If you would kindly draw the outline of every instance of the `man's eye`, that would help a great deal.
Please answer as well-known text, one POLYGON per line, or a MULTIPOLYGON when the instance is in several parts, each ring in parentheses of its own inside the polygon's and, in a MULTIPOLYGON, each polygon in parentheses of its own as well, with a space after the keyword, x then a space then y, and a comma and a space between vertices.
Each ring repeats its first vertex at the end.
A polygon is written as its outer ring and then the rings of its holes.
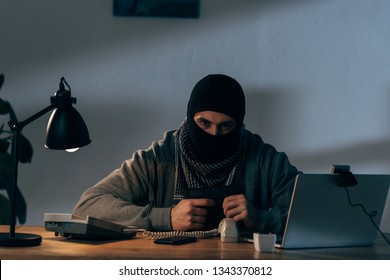
POLYGON ((233 124, 231 123, 225 123, 224 125, 223 123, 223 128, 228 129, 232 128, 233 126, 233 124))
POLYGON ((204 127, 209 127, 210 126, 210 122, 206 120, 202 119, 200 119, 199 118, 198 123, 204 127))
POLYGON ((228 122, 224 124, 223 125, 223 129, 228 130, 230 131, 234 129, 236 125, 234 122, 228 122))

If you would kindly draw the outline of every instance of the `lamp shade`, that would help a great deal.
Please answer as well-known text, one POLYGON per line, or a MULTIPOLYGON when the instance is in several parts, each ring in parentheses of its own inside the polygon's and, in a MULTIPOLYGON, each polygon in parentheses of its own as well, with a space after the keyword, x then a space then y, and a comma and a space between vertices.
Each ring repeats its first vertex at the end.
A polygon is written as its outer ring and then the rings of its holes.
POLYGON ((75 108, 71 106, 67 106, 60 108, 56 108, 52 113, 49 120, 46 131, 46 147, 50 149, 60 150, 73 149, 85 146, 91 142, 86 124, 81 116, 75 108))

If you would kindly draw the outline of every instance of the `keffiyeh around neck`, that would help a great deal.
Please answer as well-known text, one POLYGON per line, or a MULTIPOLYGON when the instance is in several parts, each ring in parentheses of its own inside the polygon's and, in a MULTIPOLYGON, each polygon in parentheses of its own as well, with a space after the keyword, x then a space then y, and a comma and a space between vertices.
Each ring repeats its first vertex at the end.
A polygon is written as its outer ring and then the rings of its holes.
POLYGON ((245 143, 242 130, 241 132, 239 144, 236 151, 229 157, 221 161, 210 163, 203 163, 199 161, 196 154, 193 149, 189 134, 187 121, 185 120, 178 131, 178 138, 176 150, 177 174, 175 193, 175 198, 179 199, 184 197, 184 190, 188 188, 204 188, 217 186, 230 185, 234 180, 241 163, 245 148, 245 143))

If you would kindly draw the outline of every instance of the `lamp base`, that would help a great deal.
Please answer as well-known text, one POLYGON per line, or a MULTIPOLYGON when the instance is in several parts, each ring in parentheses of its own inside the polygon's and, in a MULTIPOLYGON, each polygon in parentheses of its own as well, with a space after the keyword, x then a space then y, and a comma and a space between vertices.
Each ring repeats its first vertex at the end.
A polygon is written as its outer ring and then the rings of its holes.
POLYGON ((37 246, 41 244, 42 238, 40 235, 24 233, 15 233, 15 235, 11 237, 9 233, 0 233, 0 247, 22 247, 37 246))

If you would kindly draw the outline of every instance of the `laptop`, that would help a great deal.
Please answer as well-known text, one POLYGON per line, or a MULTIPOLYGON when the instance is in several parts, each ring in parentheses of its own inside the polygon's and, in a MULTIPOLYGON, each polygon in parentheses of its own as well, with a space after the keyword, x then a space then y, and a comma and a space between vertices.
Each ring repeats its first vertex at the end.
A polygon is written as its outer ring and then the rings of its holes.
POLYGON ((296 179, 285 229, 282 240, 276 244, 277 248, 289 249, 308 248, 335 247, 368 246, 375 244, 382 216, 386 202, 390 184, 390 175, 353 175, 358 183, 353 187, 339 187, 340 174, 299 174, 296 179), (372 218, 366 215, 376 213, 372 218), (363 211, 362 206, 366 209, 367 214, 363 211), (354 206, 350 205, 349 200, 354 206))

